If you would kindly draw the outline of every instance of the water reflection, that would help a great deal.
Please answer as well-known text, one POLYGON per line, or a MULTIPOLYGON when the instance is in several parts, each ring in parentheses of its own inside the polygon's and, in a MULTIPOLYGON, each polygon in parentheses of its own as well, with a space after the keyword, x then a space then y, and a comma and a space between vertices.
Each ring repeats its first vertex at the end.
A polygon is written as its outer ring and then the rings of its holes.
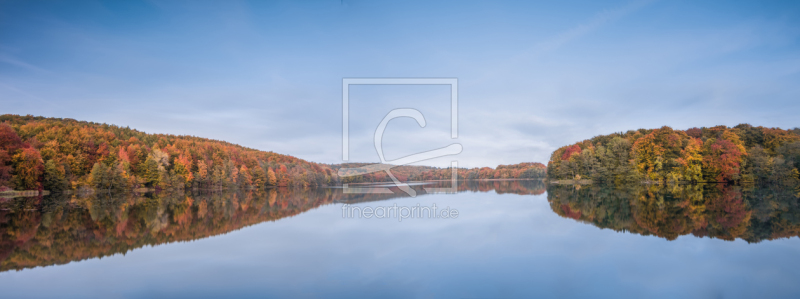
MULTIPOLYGON (((202 194, 136 194, 116 195, 102 194, 0 199, 0 272, 5 271, 60 264, 123 253, 145 246, 201 239, 226 233, 259 223, 290 217, 321 206, 334 203, 361 203, 409 196, 398 189, 395 194, 346 194, 340 189, 326 189, 291 189, 202 194)), ((670 240, 689 234, 727 240, 741 239, 752 243, 800 235, 800 203, 797 191, 789 188, 740 187, 719 185, 649 186, 629 186, 625 187, 544 185, 541 181, 475 181, 459 183, 458 192, 493 192, 500 194, 541 195, 546 191, 550 209, 560 216, 616 231, 656 236, 670 240)), ((415 187, 419 196, 426 196, 422 185, 415 187)), ((449 187, 447 183, 439 183, 437 187, 449 187)))
POLYGON ((652 235, 671 240, 683 235, 691 234, 698 237, 707 237, 728 240, 742 239, 750 243, 755 243, 767 240, 800 236, 800 218, 799 195, 795 189, 782 187, 728 186, 720 184, 701 185, 653 186, 640 185, 619 187, 601 186, 578 186, 552 185, 547 187, 548 200, 553 211, 563 217, 570 218, 602 228, 606 228, 621 232, 629 232, 644 235, 652 235))
MULTIPOLYGON (((227 233, 251 225, 293 216, 326 204, 377 201, 406 196, 405 192, 395 190, 395 194, 344 194, 341 189, 271 189, 271 190, 202 194, 132 194, 116 195, 104 194, 57 196, 26 198, 0 199, 0 271, 5 271, 59 264, 122 253, 145 246, 200 239, 227 233)), ((458 184, 459 192, 488 192, 543 195, 546 186, 540 181, 475 181, 458 184)), ((414 186, 418 194, 425 195, 422 186, 414 186)), ((439 183, 440 187, 451 187, 446 183, 439 183)))

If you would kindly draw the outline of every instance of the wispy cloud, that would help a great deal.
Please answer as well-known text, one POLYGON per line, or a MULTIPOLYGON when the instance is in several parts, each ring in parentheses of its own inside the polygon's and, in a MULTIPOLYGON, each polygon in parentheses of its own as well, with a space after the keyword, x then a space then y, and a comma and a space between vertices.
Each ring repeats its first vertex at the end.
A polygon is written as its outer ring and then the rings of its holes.
POLYGON ((510 72, 510 69, 518 68, 520 65, 524 65, 541 57, 557 51, 566 45, 591 33, 598 30, 604 26, 635 12, 657 0, 645 0, 643 1, 633 1, 624 6, 612 9, 603 10, 595 13, 593 17, 565 31, 555 34, 551 38, 540 41, 536 43, 532 46, 509 58, 497 67, 485 73, 487 77, 501 76, 510 72))
POLYGON ((34 65, 13 57, 6 54, 0 53, 0 62, 18 67, 22 68, 29 71, 46 74, 52 74, 52 72, 43 68, 34 65))
POLYGON ((16 94, 23 96, 26 100, 33 100, 39 103, 41 105, 35 105, 41 109, 44 113, 44 111, 53 110, 52 108, 62 109, 67 108, 55 102, 32 94, 26 91, 8 84, 0 82, 0 88, 5 89, 11 91, 16 94), (42 107, 41 104, 45 104, 42 107))
POLYGON ((535 45, 527 51, 518 56, 516 60, 527 60, 534 59, 545 54, 556 51, 565 45, 586 35, 599 29, 603 26, 618 20, 656 1, 654 0, 647 0, 645 1, 634 1, 622 7, 611 9, 601 11, 597 13, 589 20, 557 35, 551 39, 540 42, 535 45))

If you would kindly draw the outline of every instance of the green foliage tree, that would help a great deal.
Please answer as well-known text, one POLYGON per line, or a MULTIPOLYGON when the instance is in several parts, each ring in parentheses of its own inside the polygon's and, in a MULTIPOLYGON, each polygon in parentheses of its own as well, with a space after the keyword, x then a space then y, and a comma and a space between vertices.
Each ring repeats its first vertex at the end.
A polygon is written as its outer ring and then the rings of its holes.
POLYGON ((630 154, 631 144, 629 140, 616 136, 608 142, 608 147, 603 147, 602 145, 598 146, 597 152, 599 163, 597 174, 594 178, 596 180, 616 183, 631 182, 639 180, 638 172, 634 168, 630 154))
POLYGON ((156 160, 152 155, 148 155, 144 163, 143 168, 144 172, 143 173, 143 177, 145 181, 146 186, 150 187, 158 185, 160 180, 161 176, 159 169, 159 164, 156 160))
POLYGON ((103 163, 94 163, 94 165, 90 173, 92 185, 96 188, 101 190, 112 191, 112 190, 117 191, 128 188, 122 165, 118 163, 112 166, 108 166, 103 163))
POLYGON ((58 165, 52 160, 48 160, 44 166, 44 174, 43 189, 52 192, 61 192, 68 189, 68 182, 65 175, 63 168, 58 165))

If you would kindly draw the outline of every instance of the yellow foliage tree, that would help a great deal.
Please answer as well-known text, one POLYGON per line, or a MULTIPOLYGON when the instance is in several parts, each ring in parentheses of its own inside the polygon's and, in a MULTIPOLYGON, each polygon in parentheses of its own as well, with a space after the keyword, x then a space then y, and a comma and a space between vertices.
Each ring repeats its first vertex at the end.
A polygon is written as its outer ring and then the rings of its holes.
POLYGON ((659 180, 663 179, 658 172, 662 166, 663 159, 661 156, 663 152, 663 149, 655 143, 655 135, 652 132, 638 139, 633 145, 633 149, 635 156, 635 163, 636 167, 639 172, 652 180, 659 180))
POLYGON ((277 178, 275 173, 272 168, 269 168, 267 172, 267 185, 272 186, 278 185, 277 184, 277 178))

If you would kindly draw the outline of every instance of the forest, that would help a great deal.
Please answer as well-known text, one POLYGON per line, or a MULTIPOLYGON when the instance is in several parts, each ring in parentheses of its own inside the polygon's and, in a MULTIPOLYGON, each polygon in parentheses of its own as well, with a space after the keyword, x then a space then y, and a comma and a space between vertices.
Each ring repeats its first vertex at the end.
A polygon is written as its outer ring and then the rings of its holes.
POLYGON ((675 130, 667 126, 657 129, 642 129, 600 136, 560 148, 553 152, 548 163, 547 177, 552 180, 588 180, 613 183, 638 182, 644 181, 657 183, 676 182, 690 183, 709 182, 776 184, 797 185, 800 181, 800 129, 786 130, 775 128, 755 127, 748 124, 741 124, 732 128, 724 126, 693 128, 686 130, 675 130))
MULTIPOLYGON (((253 149, 221 141, 192 136, 163 134, 149 134, 126 127, 67 119, 12 115, 1 115, 0 120, 0 190, 46 190, 53 192, 72 190, 91 190, 124 191, 144 188, 148 190, 202 189, 208 190, 283 187, 312 187, 364 182, 387 182, 391 179, 383 171, 354 176, 345 170, 369 165, 365 163, 320 164, 281 154, 253 149)), ((721 126, 675 130, 667 126, 657 129, 642 129, 599 136, 560 148, 553 152, 547 166, 540 163, 524 163, 478 168, 456 168, 459 180, 513 179, 588 180, 620 184, 628 182, 679 182, 690 183, 709 182, 782 184, 799 185, 800 181, 800 129, 787 130, 742 124, 732 128, 721 126)), ((401 181, 450 180, 453 169, 424 166, 394 166, 391 171, 401 181)))
MULTIPOLYGON (((11 190, 46 190, 55 193, 76 190, 102 190, 113 192, 141 189, 152 190, 175 190, 194 189, 211 190, 234 189, 259 189, 273 187, 313 187, 364 182, 387 182, 391 180, 384 171, 352 176, 338 176, 342 168, 358 168, 368 163, 325 164, 309 162, 295 157, 253 149, 221 141, 192 136, 181 136, 166 134, 150 134, 125 127, 69 119, 11 115, 1 115, 0 120, 0 192, 11 190)), ((542 163, 522 163, 513 165, 501 165, 495 168, 458 169, 459 179, 542 178, 547 174, 542 163)), ((425 166, 395 166, 390 170, 401 181, 451 179, 451 169, 425 166)))
POLYGON ((290 156, 248 148, 226 142, 191 136, 180 136, 165 134, 149 134, 132 129, 111 125, 67 119, 11 115, 1 115, 0 120, 0 190, 47 190, 53 192, 68 190, 93 189, 113 191, 142 188, 155 189, 220 189, 277 186, 320 186, 339 182, 336 173, 327 165, 309 162, 290 156))

